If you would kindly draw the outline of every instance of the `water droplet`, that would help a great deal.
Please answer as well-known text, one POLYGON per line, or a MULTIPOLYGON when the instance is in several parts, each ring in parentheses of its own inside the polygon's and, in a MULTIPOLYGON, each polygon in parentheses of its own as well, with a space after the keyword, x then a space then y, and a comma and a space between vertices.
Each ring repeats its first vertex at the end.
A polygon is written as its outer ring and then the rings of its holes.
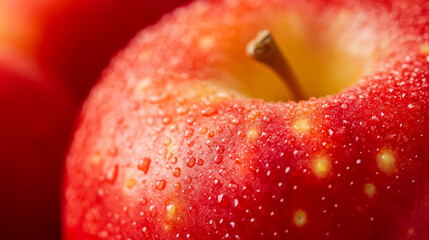
POLYGON ((180 190, 181 188, 181 184, 179 183, 175 183, 174 186, 176 190, 180 190))
POLYGON ((230 183, 228 186, 228 187, 231 192, 235 192, 239 189, 238 188, 237 184, 233 183, 230 183))
POLYGON ((173 170, 173 175, 176 177, 180 177, 181 173, 181 169, 178 167, 173 170))
POLYGON ((189 194, 196 189, 192 186, 189 186, 185 189, 184 189, 183 193, 185 194, 189 194))
POLYGON ((200 134, 206 134, 208 131, 209 130, 205 127, 200 127, 198 131, 200 134))
POLYGON ((208 117, 211 116, 217 112, 218 111, 214 108, 212 107, 209 107, 205 108, 200 111, 201 115, 208 117))
POLYGON ((172 164, 176 164, 177 162, 177 157, 174 157, 170 159, 170 163, 172 164))
POLYGON ((157 210, 155 206, 153 205, 152 204, 149 208, 150 214, 153 218, 154 217, 157 215, 157 210))
POLYGON ((208 131, 207 135, 209 135, 207 136, 211 138, 215 136, 215 132, 211 130, 209 131, 208 131))
POLYGON ((192 147, 194 145, 194 141, 190 140, 187 142, 188 147, 192 147))
POLYGON ((164 141, 164 146, 167 147, 172 143, 172 141, 170 137, 167 137, 164 141))
POLYGON ((227 207, 229 204, 228 197, 226 195, 222 194, 221 194, 219 195, 218 196, 218 203, 223 207, 227 207))
POLYGON ((171 123, 172 119, 170 116, 166 116, 162 118, 162 123, 165 125, 167 125, 171 123))
POLYGON ((197 165, 202 166, 204 163, 205 162, 201 159, 198 159, 196 163, 197 165))
POLYGON ((187 138, 191 137, 193 135, 194 131, 193 129, 187 129, 185 132, 184 136, 187 138))
POLYGON ((147 173, 150 166, 151 160, 150 158, 145 157, 141 159, 140 159, 138 163, 138 169, 142 171, 146 174, 147 173))
POLYGON ((162 179, 163 180, 158 180, 156 183, 156 189, 161 190, 163 190, 164 189, 166 185, 166 181, 162 179))
POLYGON ((195 157, 189 157, 186 161, 186 165, 190 168, 191 168, 195 165, 196 161, 195 157))
POLYGON ((147 203, 147 199, 145 198, 140 198, 139 201, 141 205, 145 205, 147 203))
POLYGON ((180 107, 179 106, 176 110, 176 113, 180 115, 184 115, 185 114, 190 110, 186 107, 182 107, 184 106, 180 107))
POLYGON ((146 238, 147 236, 147 238, 150 237, 151 231, 150 233, 150 229, 146 227, 144 227, 143 226, 142 231, 146 238))
POLYGON ((217 154, 221 154, 224 153, 225 149, 223 145, 218 145, 216 148, 216 152, 217 154))
POLYGON ((108 181, 109 182, 113 184, 116 181, 118 173, 118 165, 115 165, 111 167, 106 173, 106 178, 108 181))
POLYGON ((192 181, 192 177, 191 176, 187 176, 184 178, 184 182, 187 184, 190 184, 192 181))
POLYGON ((222 162, 223 160, 223 156, 221 155, 217 155, 214 160, 214 162, 218 164, 222 162))
POLYGON ((222 185, 219 179, 215 179, 213 182, 215 186, 219 187, 222 186, 222 185))

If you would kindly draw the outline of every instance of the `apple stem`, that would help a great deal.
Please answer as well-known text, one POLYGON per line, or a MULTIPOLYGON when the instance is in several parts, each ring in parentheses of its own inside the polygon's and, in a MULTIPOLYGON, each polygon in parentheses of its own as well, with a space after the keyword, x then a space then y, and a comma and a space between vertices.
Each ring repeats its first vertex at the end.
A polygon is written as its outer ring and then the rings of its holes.
POLYGON ((306 98, 301 88, 298 84, 297 78, 294 75, 290 67, 277 45, 269 30, 261 30, 257 35, 255 39, 251 40, 248 44, 246 48, 246 53, 250 56, 257 61, 265 64, 278 75, 282 78, 284 82, 288 85, 296 101, 301 100, 306 98))

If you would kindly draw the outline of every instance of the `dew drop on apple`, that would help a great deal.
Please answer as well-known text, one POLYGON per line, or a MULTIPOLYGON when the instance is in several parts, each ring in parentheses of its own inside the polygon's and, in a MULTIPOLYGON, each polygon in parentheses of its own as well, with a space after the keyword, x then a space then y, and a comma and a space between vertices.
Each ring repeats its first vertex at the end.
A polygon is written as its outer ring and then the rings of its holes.
POLYGON ((143 171, 146 175, 148 171, 150 166, 151 160, 151 159, 147 157, 143 157, 145 158, 140 159, 138 163, 138 169, 142 171, 143 171))
POLYGON ((145 237, 149 237, 150 235, 150 229, 148 227, 144 227, 143 226, 142 231, 145 236, 145 237))
POLYGON ((185 132, 184 136, 187 138, 191 137, 193 135, 194 131, 193 129, 187 129, 185 132))
POLYGON ((216 180, 215 178, 213 182, 216 187, 221 187, 222 185, 221 181, 220 180, 216 178, 216 180))
POLYGON ((176 113, 180 115, 184 115, 184 114, 188 113, 189 109, 187 107, 181 106, 182 107, 178 107, 176 110, 176 113))
POLYGON ((172 164, 176 164, 177 162, 177 157, 172 157, 170 160, 171 165, 172 164))
POLYGON ((213 138, 215 135, 215 131, 213 130, 209 130, 207 134, 208 137, 213 138))
POLYGON ((234 207, 237 207, 239 203, 239 200, 238 199, 234 199, 234 207))
POLYGON ((192 181, 192 177, 191 176, 187 176, 184 178, 184 182, 187 184, 190 184, 192 181))
POLYGON ((191 168, 195 165, 196 161, 196 158, 192 156, 192 157, 187 158, 186 163, 186 165, 190 168, 191 168))
POLYGON ((153 205, 152 204, 149 208, 150 215, 153 217, 155 217, 157 214, 157 208, 153 205))
POLYGON ((161 190, 163 190, 164 189, 166 185, 166 181, 163 179, 159 180, 156 182, 156 189, 161 190))
POLYGON ((140 198, 139 201, 140 205, 145 205, 147 203, 147 199, 143 197, 144 198, 140 198))
POLYGON ((162 118, 162 122, 165 126, 166 125, 170 124, 172 120, 171 116, 166 116, 162 118))
POLYGON ((208 132, 208 128, 204 127, 200 127, 198 130, 199 133, 202 134, 206 134, 208 132))
POLYGON ((118 165, 115 165, 111 167, 106 173, 106 178, 108 182, 113 184, 116 181, 118 173, 118 165))
POLYGON ((205 163, 204 162, 201 158, 197 160, 196 163, 197 165, 201 166, 205 163))
POLYGON ((194 141, 190 140, 187 142, 188 147, 192 147, 194 145, 194 141))
POLYGON ((236 192, 238 189, 238 188, 237 184, 233 183, 231 183, 228 185, 228 189, 232 192, 236 192))
POLYGON ((173 176, 178 177, 180 177, 181 173, 181 169, 178 167, 176 167, 173 171, 173 176))
POLYGON ((210 107, 207 107, 203 109, 200 111, 201 115, 206 116, 204 117, 208 117, 213 115, 218 111, 214 108, 209 106, 210 107))
POLYGON ((217 154, 221 154, 224 153, 225 149, 223 145, 218 145, 216 148, 216 152, 217 154))
POLYGON ((220 164, 223 160, 223 156, 221 155, 217 155, 214 160, 215 163, 220 164))

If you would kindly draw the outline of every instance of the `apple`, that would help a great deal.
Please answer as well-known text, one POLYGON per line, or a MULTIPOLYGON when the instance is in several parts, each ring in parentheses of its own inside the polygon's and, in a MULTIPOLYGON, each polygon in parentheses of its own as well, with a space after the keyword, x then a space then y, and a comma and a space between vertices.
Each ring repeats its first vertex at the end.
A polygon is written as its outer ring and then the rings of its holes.
POLYGON ((0 41, 3 45, 7 44, 16 49, 27 52, 34 55, 36 53, 36 49, 35 49, 40 42, 41 35, 43 34, 43 27, 51 16, 59 9, 62 9, 70 0, 64 0, 2 0, 0 3, 0 41))
POLYGON ((426 239, 429 234, 429 60, 429 5, 423 1, 325 1, 230 0, 226 1, 198 1, 165 17, 153 27, 144 30, 122 51, 115 57, 86 101, 66 162, 63 209, 63 233, 66 239, 426 239))
POLYGON ((58 239, 60 235, 60 200, 61 172, 72 129, 76 105, 73 101, 70 93, 50 74, 42 70, 26 56, 17 51, 3 46, 0 50, 0 147, 1 151, 0 184, 1 193, 0 204, 1 217, 0 221, 1 231, 0 239, 58 239))
POLYGON ((53 0, 3 0, 0 4, 0 42, 7 42, 32 54, 35 60, 41 63, 46 68, 50 69, 64 80, 78 100, 83 101, 90 89, 113 54, 120 49, 143 27, 153 23, 165 13, 180 5, 190 2, 190 0, 167 0, 159 1, 137 0, 53 0))

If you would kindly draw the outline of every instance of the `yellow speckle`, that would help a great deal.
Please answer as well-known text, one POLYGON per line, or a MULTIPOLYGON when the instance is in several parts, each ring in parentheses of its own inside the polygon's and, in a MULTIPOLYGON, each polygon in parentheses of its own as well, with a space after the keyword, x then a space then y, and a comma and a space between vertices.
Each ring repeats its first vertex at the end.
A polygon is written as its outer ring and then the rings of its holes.
POLYGON ((200 48, 204 50, 208 50, 211 49, 214 45, 215 41, 213 37, 209 36, 202 36, 204 37, 200 37, 198 43, 200 48))
POLYGON ((256 128, 252 127, 254 128, 249 129, 247 133, 247 139, 250 141, 252 141, 256 139, 259 133, 259 132, 256 128))
POLYGON ((176 154, 178 147, 176 141, 176 139, 168 138, 170 139, 169 142, 168 146, 166 148, 168 152, 174 155, 176 154))
POLYGON ((171 225, 167 224, 164 225, 164 230, 166 231, 170 231, 171 229, 171 225))
POLYGON ((98 151, 94 153, 93 153, 90 159, 90 162, 95 166, 99 166, 102 161, 102 158, 99 152, 98 151))
POLYGON ((137 181, 136 180, 135 178, 128 178, 126 182, 126 187, 131 190, 135 185, 137 181))
POLYGON ((372 184, 370 183, 368 183, 364 185, 364 193, 370 198, 371 198, 375 195, 376 191, 376 187, 372 184))
POLYGON ((324 156, 320 156, 313 160, 312 169, 314 173, 317 177, 322 178, 326 177, 330 172, 331 170, 331 164, 330 159, 324 156))
POLYGON ((410 237, 415 234, 413 233, 415 232, 413 228, 409 228, 407 233, 409 238, 410 237))
POLYGON ((168 215, 172 216, 173 215, 175 214, 176 210, 176 205, 172 204, 171 204, 166 207, 166 208, 168 215))
POLYGON ((425 56, 429 56, 429 43, 427 43, 420 46, 420 53, 425 56))
POLYGON ((293 126, 296 131, 299 132, 305 132, 309 130, 310 128, 310 123, 308 119, 307 118, 303 118, 301 119, 297 119, 299 120, 295 121, 294 126, 293 126))
POLYGON ((293 217, 293 222, 297 227, 301 227, 305 225, 307 222, 307 213, 301 209, 295 211, 293 217))
POLYGON ((251 121, 256 119, 260 114, 258 111, 251 111, 248 116, 247 119, 251 121))
POLYGON ((387 149, 382 149, 376 156, 376 160, 378 168, 384 173, 388 175, 390 175, 397 172, 398 170, 396 166, 395 158, 394 154, 391 150, 387 149))
POLYGON ((135 88, 135 92, 138 93, 140 93, 147 89, 152 83, 152 79, 148 78, 146 78, 142 79, 139 83, 138 82, 135 88))
POLYGON ((168 137, 164 139, 164 146, 168 147, 171 143, 172 141, 170 137, 168 137))
POLYGON ((141 61, 148 61, 152 58, 153 52, 152 54, 152 50, 145 50, 141 52, 138 56, 138 60, 141 61))

